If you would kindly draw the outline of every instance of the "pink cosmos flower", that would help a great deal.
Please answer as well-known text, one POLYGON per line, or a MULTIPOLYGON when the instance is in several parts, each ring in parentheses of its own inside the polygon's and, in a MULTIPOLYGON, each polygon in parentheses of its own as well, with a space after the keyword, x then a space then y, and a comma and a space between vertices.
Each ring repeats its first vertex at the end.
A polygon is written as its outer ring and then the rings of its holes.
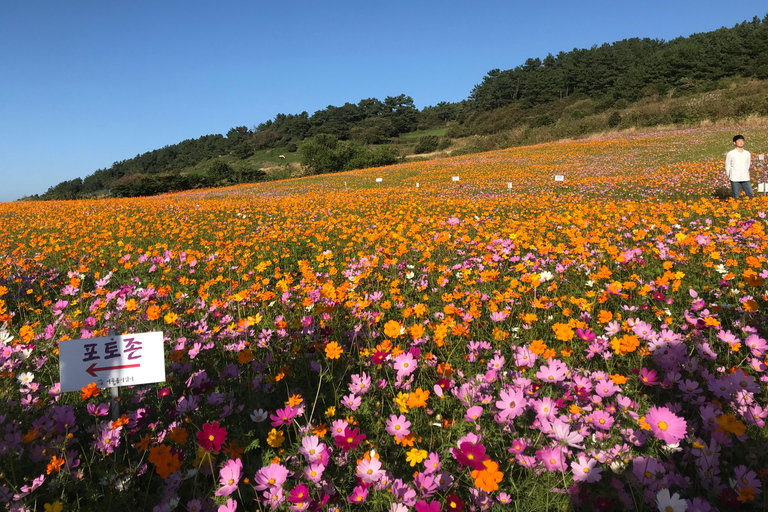
POLYGON ((409 427, 411 426, 411 422, 407 420, 406 415, 395 416, 397 415, 392 414, 386 424, 386 432, 391 435, 396 436, 401 439, 410 433, 409 427))
POLYGON ((442 465, 440 458, 438 454, 434 452, 430 452, 426 460, 424 461, 425 469, 424 473, 431 474, 436 472, 440 470, 442 465))
POLYGON ((337 419, 332 424, 331 432, 332 436, 336 436, 343 435, 345 430, 349 424, 346 420, 342 419, 337 419))
POLYGON ((614 423, 614 419, 611 415, 604 411, 600 410, 593 412, 590 416, 591 424, 597 429, 607 431, 611 428, 614 423))
POLYGON ((396 357, 394 361, 394 368, 397 372, 399 377, 406 377, 415 371, 417 367, 417 362, 413 355, 409 352, 403 352, 396 357))
POLYGON ((353 394, 349 394, 342 398, 341 403, 346 407, 352 411, 356 411, 360 407, 362 400, 362 398, 353 394))
POLYGON ((240 459, 229 459, 220 472, 220 483, 222 487, 216 491, 215 496, 229 496, 236 490, 241 477, 242 467, 242 463, 240 459))
POLYGON ((377 458, 371 456, 370 460, 363 458, 357 466, 357 476, 366 483, 372 483, 378 481, 384 474, 381 463, 377 458))
POLYGON ((556 359, 552 359, 547 366, 541 366, 540 371, 536 373, 536 377, 545 382, 554 383, 564 381, 569 371, 567 365, 556 359))
POLYGON ((468 409, 463 418, 468 422, 475 422, 482 416, 483 408, 482 406, 473 406, 468 409))
POLYGON ((602 379, 595 387, 595 391, 599 396, 604 398, 609 397, 615 394, 615 393, 621 389, 611 380, 607 379, 602 379))
POLYGON ((318 462, 309 464, 305 469, 304 473, 307 479, 311 481, 316 484, 319 484, 326 466, 318 462))
POLYGON ((570 464, 572 471, 574 480, 582 482, 593 483, 599 481, 601 478, 602 468, 595 468, 597 461, 592 458, 586 458, 583 454, 579 454, 578 461, 574 461, 570 464))
POLYGON ((737 487, 741 489, 748 487, 750 487, 755 490, 755 494, 759 494, 761 491, 761 483, 755 472, 750 470, 744 465, 740 465, 734 468, 734 475, 737 487))
POLYGON ((655 436, 667 444, 677 444, 686 434, 687 423, 684 419, 677 416, 665 407, 651 407, 646 417, 646 421, 650 426, 655 436))
POLYGON ((500 393, 500 400, 495 403, 496 407, 500 410, 499 414, 503 420, 512 420, 523 413, 527 403, 523 393, 520 389, 516 389, 512 390, 502 390, 500 393))
POLYGON ((545 447, 537 451, 536 454, 549 472, 559 472, 564 471, 567 469, 565 457, 565 449, 560 445, 553 447, 545 447))
POLYGON ((96 442, 96 446, 98 450, 104 453, 110 454, 114 452, 114 448, 120 444, 122 428, 121 426, 113 430, 107 426, 101 428, 96 442))
POLYGON ((272 463, 269 466, 263 467, 257 472, 254 478, 255 489, 261 491, 275 487, 281 487, 288 477, 289 471, 283 465, 272 463))
POLYGON ((321 460, 322 456, 326 453, 327 446, 319 441, 319 438, 315 435, 303 437, 302 440, 302 445, 298 450, 301 455, 305 458, 305 461, 309 463, 321 460))
POLYGON ((231 498, 227 500, 227 503, 218 507, 217 512, 234 512, 236 511, 238 506, 236 501, 231 498))

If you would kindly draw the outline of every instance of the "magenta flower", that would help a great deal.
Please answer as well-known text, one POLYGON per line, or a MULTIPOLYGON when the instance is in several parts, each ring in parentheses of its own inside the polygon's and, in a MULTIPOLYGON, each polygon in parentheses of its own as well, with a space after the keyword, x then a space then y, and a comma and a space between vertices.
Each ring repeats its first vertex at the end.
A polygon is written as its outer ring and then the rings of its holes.
POLYGON ((241 477, 242 467, 242 463, 240 459, 230 459, 220 471, 220 483, 222 487, 216 491, 215 496, 229 496, 236 490, 241 477))
POLYGON ((474 445, 468 442, 464 442, 460 444, 459 448, 453 448, 451 451, 454 457, 460 465, 469 467, 473 469, 482 470, 484 466, 483 462, 490 458, 486 454, 485 447, 481 444, 476 444, 474 445))
POLYGON ((367 487, 361 485, 354 488, 352 494, 346 499, 350 503, 361 503, 365 501, 368 495, 368 491, 367 487))
POLYGON ((425 500, 421 500, 416 503, 416 509, 415 507, 416 512, 441 512, 442 510, 440 505, 438 501, 434 501, 428 502, 425 500))
POLYGON ((646 417, 646 421, 650 426, 655 436, 667 444, 677 444, 686 434, 687 423, 684 419, 677 416, 665 407, 651 407, 646 417))
POLYGON ((207 452, 220 450, 222 445, 226 442, 227 432, 225 428, 219 428, 219 422, 214 422, 212 423, 206 423, 203 425, 203 429, 196 434, 199 445, 207 452))
POLYGON ((305 484, 301 483, 292 489, 287 498, 289 502, 299 507, 303 507, 303 505, 308 503, 310 498, 309 495, 309 489, 305 484))
POLYGON ((641 382, 646 385, 651 386, 658 385, 659 381, 658 380, 658 373, 654 370, 649 370, 644 367, 641 371, 640 378, 641 382))
POLYGON ((359 430, 357 427, 353 430, 347 427, 344 431, 344 435, 335 436, 334 438, 337 446, 343 450, 341 451, 348 451, 358 447, 361 442, 367 437, 363 434, 359 434, 359 430))
POLYGON ((297 409, 291 406, 287 406, 282 409, 277 410, 274 414, 270 415, 270 419, 272 420, 271 425, 276 428, 285 425, 290 425, 293 419, 297 414, 297 409))

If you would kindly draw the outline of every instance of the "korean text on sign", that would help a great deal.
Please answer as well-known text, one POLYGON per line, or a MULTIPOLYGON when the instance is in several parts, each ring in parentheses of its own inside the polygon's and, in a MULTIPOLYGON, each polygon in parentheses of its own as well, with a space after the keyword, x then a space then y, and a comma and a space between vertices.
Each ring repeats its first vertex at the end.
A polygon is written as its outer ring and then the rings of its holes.
POLYGON ((152 332, 74 340, 68 340, 60 342, 60 379, 62 392, 77 391, 91 383, 95 382, 99 388, 144 384, 165 381, 165 374, 163 336, 161 332, 152 332))

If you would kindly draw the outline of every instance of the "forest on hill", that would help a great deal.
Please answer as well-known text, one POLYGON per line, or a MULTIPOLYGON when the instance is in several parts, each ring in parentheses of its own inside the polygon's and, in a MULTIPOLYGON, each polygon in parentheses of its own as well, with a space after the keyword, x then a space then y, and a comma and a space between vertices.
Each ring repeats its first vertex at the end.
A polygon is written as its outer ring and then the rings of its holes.
POLYGON ((448 148, 457 137, 471 140, 458 151, 468 152, 542 141, 559 137, 577 137, 611 128, 693 123, 708 119, 768 114, 768 15, 735 26, 666 41, 634 38, 527 60, 513 69, 489 71, 462 102, 444 102, 418 110, 413 99, 405 93, 380 99, 369 98, 339 106, 330 106, 314 113, 282 114, 252 127, 233 127, 225 134, 206 135, 138 155, 81 178, 58 183, 42 194, 23 199, 70 199, 105 196, 139 196, 186 189, 275 179, 259 166, 264 154, 287 155, 315 174, 391 164, 407 153, 423 153, 448 148), (432 134, 407 138, 402 136, 440 128, 432 134))

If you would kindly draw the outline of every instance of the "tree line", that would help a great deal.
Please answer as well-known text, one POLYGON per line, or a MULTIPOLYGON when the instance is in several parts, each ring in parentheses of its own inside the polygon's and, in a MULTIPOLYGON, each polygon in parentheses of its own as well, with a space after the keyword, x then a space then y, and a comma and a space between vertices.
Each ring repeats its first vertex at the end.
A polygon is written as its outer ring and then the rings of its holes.
MULTIPOLYGON (((491 133, 517 126, 534 126, 554 123, 558 107, 579 98, 588 99, 599 109, 622 108, 645 97, 656 95, 686 95, 716 89, 724 78, 741 77, 768 79, 768 19, 767 15, 735 26, 667 41, 634 38, 539 58, 529 58, 514 69, 489 71, 462 102, 443 102, 418 110, 411 97, 404 94, 379 99, 369 98, 337 107, 331 105, 310 115, 305 111, 298 114, 280 114, 251 128, 244 126, 233 127, 225 134, 208 135, 144 153, 96 171, 82 179, 67 180, 51 187, 43 194, 24 199, 71 199, 91 196, 107 191, 114 196, 150 195, 167 191, 266 180, 265 172, 232 166, 214 160, 221 156, 244 160, 261 150, 300 151, 302 164, 321 174, 397 162, 397 151, 387 145, 401 135, 417 130, 449 125, 449 136, 491 133), (213 161, 202 173, 182 172, 209 160, 213 161)), ((611 123, 618 124, 621 118, 615 111, 611 123)), ((568 115, 575 117, 582 115, 576 109, 568 115)), ((431 139, 421 145, 437 143, 431 139)))

